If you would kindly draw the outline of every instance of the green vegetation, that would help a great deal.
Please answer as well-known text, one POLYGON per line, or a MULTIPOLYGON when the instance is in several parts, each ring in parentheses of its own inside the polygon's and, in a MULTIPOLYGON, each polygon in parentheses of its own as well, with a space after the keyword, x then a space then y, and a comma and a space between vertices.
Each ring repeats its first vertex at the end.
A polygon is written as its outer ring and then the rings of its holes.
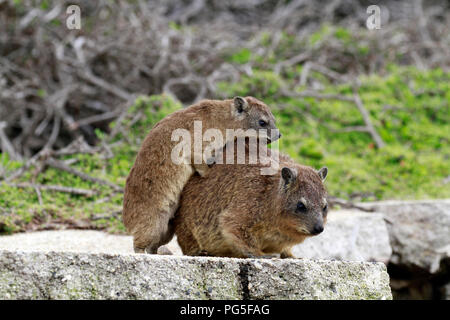
MULTIPOLYGON (((0 182, 0 233, 9 233, 38 228, 55 228, 59 226, 68 225, 78 228, 95 228, 106 229, 111 232, 123 232, 124 228, 120 216, 114 213, 121 210, 123 197, 121 193, 114 192, 109 187, 86 181, 69 173, 49 168, 36 177, 35 184, 57 185, 76 188, 97 190, 98 194, 92 197, 88 197, 51 191, 42 190, 42 207, 39 203, 37 193, 31 188, 23 189, 0 182)), ((129 107, 128 116, 120 123, 128 134, 125 140, 119 133, 111 142, 118 142, 112 149, 114 156, 108 159, 96 154, 92 155, 82 154, 68 157, 62 159, 77 159, 76 163, 70 166, 94 177, 110 181, 123 187, 126 179, 143 138, 150 128, 165 116, 182 107, 179 103, 166 96, 139 97, 133 106, 129 107), (136 115, 141 115, 136 122, 136 115)), ((0 154, 0 166, 9 171, 19 168, 21 163, 9 161, 7 154, 0 154)), ((19 182, 30 182, 33 177, 33 167, 21 177, 19 182)), ((103 134, 99 134, 103 140, 109 138, 103 134)), ((112 122, 111 127, 118 125, 112 122)))
MULTIPOLYGON (((289 84, 293 79, 279 77, 268 70, 254 70, 252 77, 244 76, 240 82, 232 85, 223 82, 220 89, 230 95, 251 95, 264 97, 264 101, 271 106, 283 137, 280 141, 280 150, 288 154, 299 162, 318 168, 326 164, 330 170, 327 186, 331 195, 346 198, 359 198, 363 200, 431 198, 448 197, 450 193, 450 184, 444 182, 444 178, 450 174, 450 125, 450 75, 444 74, 441 70, 419 71, 413 68, 399 68, 391 66, 387 77, 382 77, 374 75, 360 78, 361 84, 359 93, 377 131, 386 144, 385 148, 377 149, 371 136, 367 133, 358 131, 342 132, 343 128, 364 125, 363 119, 356 106, 351 102, 335 100, 318 100, 314 98, 294 98, 277 95, 278 89, 289 84)), ((350 85, 331 85, 324 83, 325 87, 324 93, 352 96, 352 89, 350 85)))
MULTIPOLYGON (((327 166, 330 171, 326 184, 331 195, 348 199, 354 198, 364 200, 442 198, 450 196, 450 184, 443 180, 450 175, 450 75, 438 69, 422 71, 409 67, 388 66, 383 74, 359 77, 360 86, 358 91, 376 129, 387 146, 378 149, 369 133, 356 131, 343 132, 344 128, 364 125, 363 119, 355 104, 339 100, 291 97, 282 94, 282 87, 298 93, 305 89, 298 85, 302 69, 300 65, 287 66, 278 74, 274 73, 274 66, 286 52, 299 45, 318 47, 330 37, 340 42, 353 54, 364 56, 369 54, 368 47, 354 39, 345 29, 331 29, 326 26, 310 37, 307 44, 298 44, 288 35, 270 56, 256 56, 245 48, 229 56, 228 61, 237 64, 254 63, 252 76, 243 75, 238 83, 221 82, 218 90, 225 96, 252 95, 261 99, 271 106, 283 137, 280 141, 280 149, 301 163, 316 167, 327 166)), ((42 207, 34 189, 23 189, 0 182, 0 233, 8 233, 37 228, 55 228, 58 224, 105 229, 111 232, 124 232, 119 214, 113 215, 122 207, 122 194, 112 191, 109 187, 85 181, 78 177, 49 167, 45 172, 36 177, 35 183, 97 190, 97 195, 90 197, 42 190, 42 207)), ((123 187, 127 176, 143 138, 156 122, 181 107, 180 103, 167 96, 139 97, 129 111, 128 116, 119 123, 111 123, 111 129, 118 125, 122 126, 127 135, 117 134, 113 138, 112 158, 106 158, 101 154, 68 156, 62 159, 76 159, 72 167, 95 177, 110 181, 123 187)), ((351 84, 335 84, 322 74, 311 70, 309 80, 323 87, 322 93, 353 97, 351 84)), ((0 167, 9 172, 20 167, 20 163, 9 161, 7 154, 0 154, 0 167)), ((31 169, 14 183, 33 181, 35 167, 31 169)), ((99 130, 98 135, 101 141, 112 138, 99 130)), ((269 35, 264 35, 261 40, 262 46, 267 43, 269 35)))

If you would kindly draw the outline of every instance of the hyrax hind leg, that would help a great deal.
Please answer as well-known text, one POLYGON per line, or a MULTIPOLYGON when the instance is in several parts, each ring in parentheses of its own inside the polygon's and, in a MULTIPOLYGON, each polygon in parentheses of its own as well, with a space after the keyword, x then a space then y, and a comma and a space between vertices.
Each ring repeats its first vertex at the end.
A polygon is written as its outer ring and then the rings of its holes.
POLYGON ((168 243, 172 239, 174 234, 174 230, 173 225, 170 220, 172 218, 172 214, 168 212, 165 212, 149 217, 151 219, 144 224, 142 224, 137 231, 133 233, 134 249, 135 253, 143 253, 156 254, 159 247, 168 243))
POLYGON ((283 259, 290 258, 294 258, 296 257, 292 254, 291 249, 290 247, 285 249, 280 253, 280 258, 283 259))
POLYGON ((180 246, 184 255, 195 256, 201 255, 205 255, 194 236, 190 230, 182 221, 179 223, 180 219, 176 219, 176 223, 180 224, 176 227, 177 231, 177 239, 180 246))
POLYGON ((133 236, 134 240, 134 248, 136 253, 145 253, 156 254, 159 247, 169 242, 172 238, 174 233, 174 229, 170 221, 178 207, 179 199, 181 193, 184 186, 191 176, 193 172, 192 165, 180 166, 175 166, 168 163, 165 169, 161 171, 153 171, 147 177, 145 172, 141 173, 133 172, 133 176, 127 180, 127 186, 125 191, 124 206, 124 224, 133 236))

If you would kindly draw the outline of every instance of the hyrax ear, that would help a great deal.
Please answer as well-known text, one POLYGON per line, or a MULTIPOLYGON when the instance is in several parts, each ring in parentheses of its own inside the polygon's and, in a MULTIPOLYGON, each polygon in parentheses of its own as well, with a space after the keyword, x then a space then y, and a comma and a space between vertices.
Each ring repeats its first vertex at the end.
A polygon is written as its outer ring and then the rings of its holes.
POLYGON ((283 167, 281 171, 281 175, 284 181, 285 186, 286 186, 292 183, 296 178, 296 172, 287 167, 283 167))
POLYGON ((327 177, 328 171, 327 167, 323 167, 316 173, 318 173, 322 181, 325 181, 326 177, 327 177))
POLYGON ((243 111, 247 111, 248 109, 248 104, 244 97, 237 96, 235 97, 234 98, 234 105, 238 113, 242 113, 243 111))

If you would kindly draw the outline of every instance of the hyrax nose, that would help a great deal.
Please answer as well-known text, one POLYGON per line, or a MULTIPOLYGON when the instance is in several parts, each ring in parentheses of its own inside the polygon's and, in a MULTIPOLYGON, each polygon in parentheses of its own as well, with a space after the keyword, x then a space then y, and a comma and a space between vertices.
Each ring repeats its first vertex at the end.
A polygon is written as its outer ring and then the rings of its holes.
POLYGON ((275 141, 281 138, 282 135, 281 134, 278 130, 274 131, 271 131, 271 140, 274 141, 275 141))
POLYGON ((324 229, 323 225, 318 223, 319 224, 317 224, 314 226, 312 234, 316 235, 321 233, 324 229))

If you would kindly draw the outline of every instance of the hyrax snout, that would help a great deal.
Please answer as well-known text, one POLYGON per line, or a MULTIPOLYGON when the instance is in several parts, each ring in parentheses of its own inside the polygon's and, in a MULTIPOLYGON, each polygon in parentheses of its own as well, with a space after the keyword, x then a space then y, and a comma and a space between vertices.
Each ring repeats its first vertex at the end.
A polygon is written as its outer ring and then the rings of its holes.
POLYGON ((311 167, 299 165, 285 155, 279 155, 279 169, 272 175, 261 175, 262 164, 217 164, 211 167, 207 177, 192 176, 182 193, 180 204, 174 220, 174 227, 180 245, 185 255, 205 255, 231 257, 257 257, 280 253, 283 258, 292 257, 290 250, 292 246, 301 242, 308 237, 316 235, 323 231, 327 215, 327 195, 323 182, 327 175, 327 169, 323 168, 317 171, 311 167))
POLYGON ((279 136, 276 129, 275 120, 268 106, 253 97, 237 97, 229 100, 205 100, 169 115, 156 124, 147 135, 142 145, 126 182, 123 209, 123 221, 128 231, 133 235, 135 252, 156 253, 158 247, 168 242, 173 236, 173 227, 169 223, 178 207, 180 194, 190 177, 196 172, 203 176, 209 169, 204 154, 206 147, 213 150, 222 148, 228 139, 233 139, 237 136, 246 134, 249 129, 256 131, 268 131, 269 140, 276 140, 279 136), (174 161, 174 151, 181 141, 174 140, 174 133, 179 131, 189 133, 189 141, 183 141, 183 147, 179 156, 182 161, 174 161), (209 129, 214 129, 222 135, 223 141, 219 139, 212 139, 207 134, 209 129), (200 146, 190 139, 196 139, 200 127, 200 146), (235 135, 230 137, 226 135, 229 130, 234 130, 235 135))
POLYGON ((321 233, 324 229, 328 208, 325 189, 322 183, 326 176, 328 171, 325 167, 317 171, 309 167, 303 166, 295 165, 290 167, 283 167, 281 170, 281 176, 286 189, 291 188, 291 193, 286 199, 283 210, 287 216, 287 220, 291 221, 291 227, 303 234, 308 235, 316 235, 321 233))

